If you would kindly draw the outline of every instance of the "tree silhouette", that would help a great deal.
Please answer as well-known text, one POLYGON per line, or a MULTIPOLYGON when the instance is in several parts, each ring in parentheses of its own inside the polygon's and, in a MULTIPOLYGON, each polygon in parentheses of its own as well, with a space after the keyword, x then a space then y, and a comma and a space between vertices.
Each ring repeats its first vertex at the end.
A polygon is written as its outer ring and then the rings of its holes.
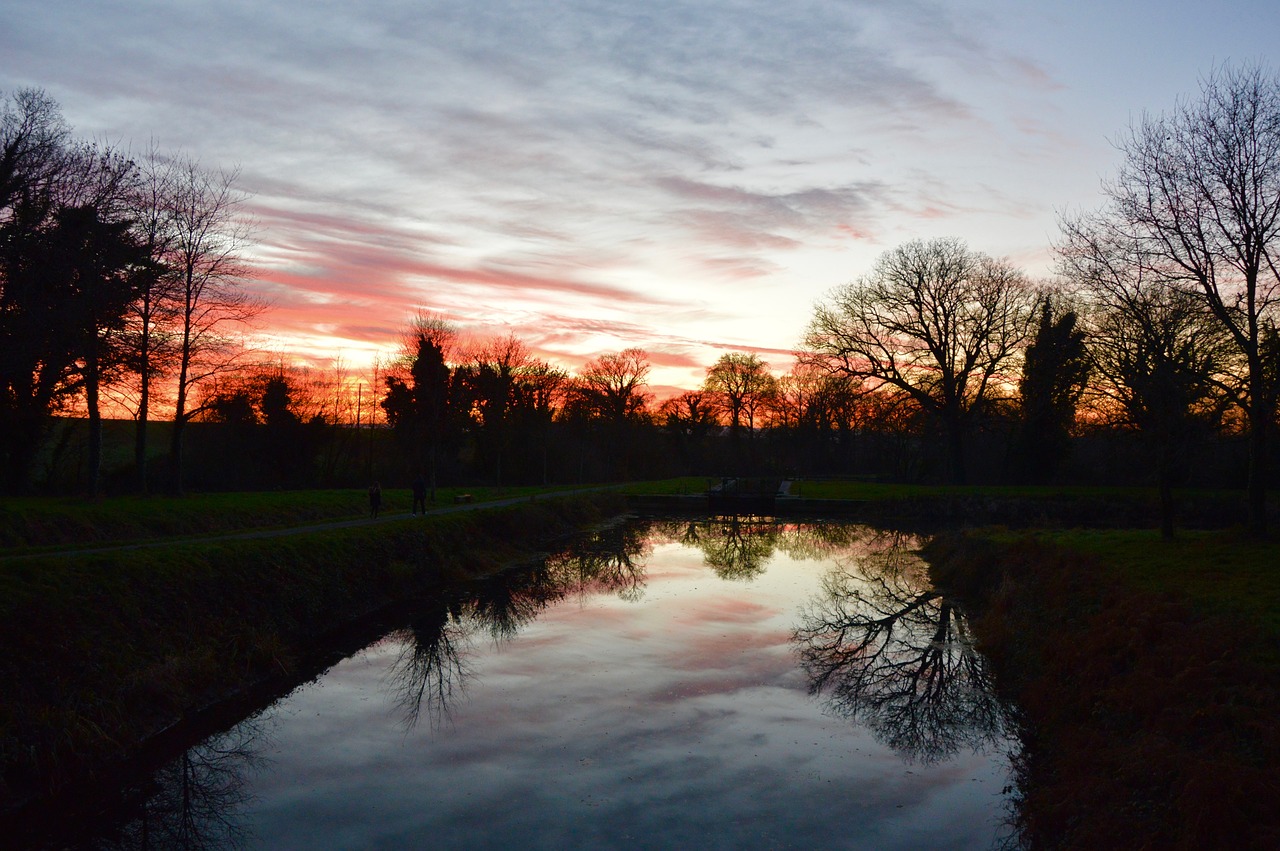
POLYGON ((139 161, 137 179, 132 182, 128 215, 134 220, 137 238, 153 262, 138 277, 138 295, 130 307, 127 323, 121 336, 134 386, 120 382, 114 388, 117 399, 132 407, 135 416, 134 473, 138 492, 148 491, 148 453, 149 425, 155 391, 160 380, 172 373, 178 352, 175 332, 177 279, 163 263, 175 238, 172 200, 180 170, 178 162, 162 153, 153 145, 139 161))
POLYGON ((1200 95, 1159 116, 1144 116, 1118 143, 1124 159, 1116 178, 1103 187, 1112 202, 1102 215, 1109 226, 1135 243, 1144 265, 1168 286, 1197 292, 1243 361, 1243 392, 1238 400, 1247 417, 1249 434, 1248 510, 1250 531, 1260 535, 1266 532, 1265 496, 1268 437, 1280 395, 1280 379, 1275 368, 1280 287, 1280 76, 1258 64, 1219 68, 1202 82, 1200 95))
POLYGON ((113 337, 123 324, 123 313, 133 297, 137 271, 147 263, 132 237, 125 202, 134 164, 107 146, 73 143, 56 104, 40 91, 25 90, 0 104, 0 449, 3 453, 3 480, 9 490, 27 486, 32 464, 52 414, 78 392, 86 392, 91 421, 90 490, 96 490, 100 460, 99 392, 117 361, 113 337))
POLYGON ((779 533, 777 521, 767 518, 737 515, 725 515, 702 521, 693 521, 683 524, 679 540, 687 546, 695 547, 703 553, 704 563, 713 569, 720 578, 730 580, 750 580, 761 574, 765 569, 769 557, 773 554, 779 533))
POLYGON ((1174 537, 1174 489, 1181 460, 1194 434, 1216 427, 1226 406, 1239 397, 1238 381, 1231 376, 1233 343, 1196 293, 1168 285, 1166 275, 1153 268, 1153 259, 1144 257, 1141 243, 1100 217, 1087 217, 1063 221, 1064 241, 1058 248, 1060 270, 1080 287, 1089 300, 1090 355, 1094 370, 1093 392, 1103 400, 1096 407, 1117 426, 1136 428, 1154 451, 1156 479, 1160 496, 1162 537, 1174 537))
POLYGON ((461 429, 461 389, 455 381, 456 374, 447 361, 456 343, 456 331, 450 324, 437 316, 419 315, 413 322, 405 343, 407 366, 386 377, 387 392, 380 403, 397 436, 413 453, 416 470, 426 466, 430 501, 435 502, 441 451, 456 439, 461 429))
POLYGON ((704 458, 708 437, 716 426, 716 411, 707 393, 696 391, 688 391, 664 401, 658 411, 658 420, 673 439, 677 452, 688 468, 695 468, 704 458))
POLYGON ((909 242, 880 256, 871 274, 836 290, 816 306, 805 337, 807 357, 833 371, 848 375, 870 390, 897 389, 943 426, 953 483, 966 482, 965 436, 971 421, 988 405, 1003 373, 1015 359, 1030 327, 1033 297, 1021 273, 1007 263, 973 251, 957 239, 909 242))
POLYGON ((1071 310, 1055 316, 1051 299, 1042 300, 1038 329, 1026 351, 1019 389, 1022 416, 1018 435, 1017 458, 1022 478, 1037 484, 1049 481, 1070 451, 1070 431, 1075 422, 1076 406, 1085 388, 1091 365, 1085 345, 1085 334, 1077 325, 1077 315, 1071 310))
POLYGON ((578 594, 612 593, 627 601, 635 601, 643 596, 645 584, 645 568, 641 559, 647 554, 647 528, 632 522, 611 524, 579 537, 565 550, 548 559, 546 565, 558 584, 576 590, 578 594))
POLYGON ((386 679, 393 692, 396 705, 402 714, 407 728, 413 729, 425 715, 431 729, 435 730, 449 717, 453 703, 464 691, 470 672, 466 659, 468 631, 461 621, 462 611, 458 599, 437 595, 428 600, 414 613, 407 628, 392 635, 403 644, 399 655, 389 670, 386 679))
POLYGON ((138 815, 116 834, 96 842, 92 847, 107 849, 143 849, 147 851, 176 851, 190 849, 234 849, 248 847, 251 839, 240 821, 252 799, 247 788, 250 773, 263 769, 266 760, 261 754, 269 745, 262 718, 253 717, 192 747, 151 776, 152 791, 138 815))
POLYGON ((777 389, 777 380, 768 371, 768 365, 755 354, 725 353, 708 369, 703 390, 713 401, 721 415, 727 418, 735 462, 741 465, 743 449, 741 442, 742 428, 745 423, 749 437, 754 437, 757 415, 773 402, 777 389))
POLYGON ((634 420, 643 415, 652 396, 644 390, 651 366, 646 352, 637 348, 630 348, 618 353, 604 354, 586 363, 579 372, 576 390, 578 404, 591 418, 613 423, 621 423, 634 420))
POLYGON ((579 539, 564 550, 535 565, 496 574, 435 594, 410 615, 408 626, 391 636, 404 644, 385 681, 408 727, 414 727, 425 717, 433 730, 449 717, 451 708, 464 691, 471 672, 468 660, 473 635, 485 631, 494 642, 509 641, 548 607, 572 594, 616 594, 626 600, 638 599, 643 594, 645 570, 640 558, 645 551, 646 528, 633 523, 609 525, 579 539))
POLYGON ((94 206, 61 208, 55 215, 42 275, 48 288, 64 291, 68 299, 61 318, 79 338, 75 345, 77 380, 85 398, 89 427, 88 490, 95 497, 100 489, 102 454, 102 425, 100 401, 104 384, 116 379, 127 361, 120 339, 130 304, 136 299, 143 279, 152 275, 150 257, 131 232, 132 222, 104 220, 101 208, 94 206))
POLYGON ((243 285, 250 271, 241 254, 249 242, 249 223, 239 214, 244 198, 235 188, 236 172, 203 170, 197 162, 188 160, 177 163, 168 199, 171 236, 160 259, 173 277, 175 340, 177 351, 174 416, 170 436, 169 491, 177 493, 183 489, 183 449, 186 424, 203 412, 202 406, 190 404, 196 387, 238 367, 239 350, 230 334, 263 311, 266 305, 251 296, 243 285))

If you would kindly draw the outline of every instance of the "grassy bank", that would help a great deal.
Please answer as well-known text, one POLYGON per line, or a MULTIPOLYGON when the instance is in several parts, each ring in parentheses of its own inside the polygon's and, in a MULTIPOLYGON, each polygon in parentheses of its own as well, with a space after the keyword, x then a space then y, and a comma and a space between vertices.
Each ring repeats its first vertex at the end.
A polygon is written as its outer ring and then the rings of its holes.
MULTIPOLYGON (((181 496, 126 496, 92 500, 81 498, 0 498, 0 550, 10 550, 10 554, 38 548, 127 543, 160 538, 212 535, 246 530, 283 527, 334 520, 353 519, 368 515, 367 493, 355 489, 192 494, 181 496)), ((457 497, 466 493, 476 503, 554 492, 553 488, 533 487, 438 488, 435 506, 452 505, 457 497)), ((413 503, 410 489, 388 489, 383 492, 383 514, 408 513, 413 503)))
POLYGON ((0 568, 0 679, 0 808, 8 809, 30 796, 63 786, 130 755, 147 738, 182 720, 185 715, 269 678, 289 679, 313 644, 343 624, 446 579, 485 572, 528 557, 551 541, 622 510, 621 499, 607 493, 587 497, 541 500, 507 508, 384 522, 285 538, 166 546, 130 552, 14 561, 0 568))
POLYGON ((999 688, 1020 708, 1025 750, 1019 764, 1020 827, 1032 848, 1280 848, 1280 732, 1273 722, 1280 695, 1280 630, 1276 626, 1278 545, 1236 540, 1224 533, 1188 535, 1170 545, 1145 532, 1070 532, 943 539, 928 552, 937 583, 969 600, 975 634, 996 669, 999 688))
POLYGON ((1250 539, 1232 531, 1182 531, 1174 541, 1163 541, 1156 531, 1072 529, 1035 532, 1030 538, 1047 545, 1065 549, 1093 558, 1119 578, 1149 592, 1172 594, 1200 610, 1249 623, 1272 633, 1280 643, 1280 543, 1250 539))

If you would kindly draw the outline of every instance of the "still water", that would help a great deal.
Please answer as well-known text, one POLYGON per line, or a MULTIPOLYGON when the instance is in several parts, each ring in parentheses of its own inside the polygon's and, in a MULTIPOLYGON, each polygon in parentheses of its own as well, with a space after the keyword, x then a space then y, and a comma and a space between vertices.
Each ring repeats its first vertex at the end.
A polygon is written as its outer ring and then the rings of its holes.
POLYGON ((911 536, 847 524, 801 524, 733 518, 690 521, 631 521, 597 531, 543 563, 460 588, 415 608, 409 621, 233 729, 205 741, 159 773, 142 814, 94 847, 402 848, 969 848, 990 849, 1003 839, 1012 742, 1002 707, 990 694, 985 661, 971 648, 962 612, 930 588, 911 536))

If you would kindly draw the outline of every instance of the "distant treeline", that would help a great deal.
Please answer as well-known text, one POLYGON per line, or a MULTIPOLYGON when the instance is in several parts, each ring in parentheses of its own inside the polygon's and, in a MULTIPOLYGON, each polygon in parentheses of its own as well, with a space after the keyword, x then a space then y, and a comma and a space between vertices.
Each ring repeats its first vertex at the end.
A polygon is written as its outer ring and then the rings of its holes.
MULTIPOLYGON (((883 481, 946 483, 952 475, 948 444, 937 422, 916 406, 886 403, 885 393, 856 392, 851 381, 801 365, 776 378, 754 355, 737 353, 725 359, 756 365, 763 390, 743 406, 752 408, 751 422, 732 427, 733 402, 708 378, 707 386, 655 404, 642 381, 648 365, 642 352, 604 358, 575 376, 529 356, 518 340, 482 345, 456 365, 436 363, 442 393, 431 437, 416 411, 433 411, 413 376, 427 372, 415 358, 390 366, 383 378, 384 394, 348 404, 331 394, 336 378, 324 381, 310 371, 270 365, 223 381, 201 418, 188 426, 185 477, 194 490, 361 488, 376 480, 385 488, 406 488, 419 473, 443 486, 490 484, 567 484, 676 476, 851 476, 883 481), (604 374, 626 362, 640 371, 640 381, 624 392, 628 373, 604 374), (608 417, 607 388, 632 400, 612 409, 630 413, 608 417), (488 359, 499 350, 508 358, 488 359)), ((1027 421, 1019 396, 1011 393, 970 423, 965 448, 971 484, 1002 484, 1048 481, 1061 484, 1156 485, 1158 447, 1135 428, 1104 420, 1076 419, 1051 479, 1028 474, 1020 448, 1027 421)), ((1238 488, 1248 468, 1248 442, 1236 428, 1202 429, 1184 435, 1172 474, 1180 486, 1238 488)), ((86 491, 88 428, 84 418, 56 419, 35 465, 35 482, 41 492, 78 493, 86 491)), ((105 422, 103 490, 120 494, 136 490, 131 421, 105 422)), ((160 450, 148 466, 156 488, 165 482, 167 457, 160 450)), ((154 423, 158 445, 164 446, 171 423, 154 423)), ((423 339, 429 359, 434 359, 429 335, 423 339)))

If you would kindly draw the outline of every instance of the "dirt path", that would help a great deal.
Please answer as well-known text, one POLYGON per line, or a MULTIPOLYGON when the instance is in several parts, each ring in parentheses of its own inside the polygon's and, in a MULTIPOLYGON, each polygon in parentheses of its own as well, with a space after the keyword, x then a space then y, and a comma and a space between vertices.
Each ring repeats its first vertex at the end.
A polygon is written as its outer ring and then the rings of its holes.
MULTIPOLYGON (((137 543, 79 547, 52 551, 42 551, 0 556, 0 563, 35 558, 55 558, 125 551, 166 546, 178 546, 240 540, 276 538, 367 525, 416 520, 411 512, 384 513, 376 519, 367 517, 328 521, 298 526, 241 531, 207 536, 158 538, 137 543)), ((502 507, 523 503, 536 502, 538 498, 549 499, 613 490, 621 485, 607 485, 479 502, 468 502, 428 509, 423 517, 502 507)))

